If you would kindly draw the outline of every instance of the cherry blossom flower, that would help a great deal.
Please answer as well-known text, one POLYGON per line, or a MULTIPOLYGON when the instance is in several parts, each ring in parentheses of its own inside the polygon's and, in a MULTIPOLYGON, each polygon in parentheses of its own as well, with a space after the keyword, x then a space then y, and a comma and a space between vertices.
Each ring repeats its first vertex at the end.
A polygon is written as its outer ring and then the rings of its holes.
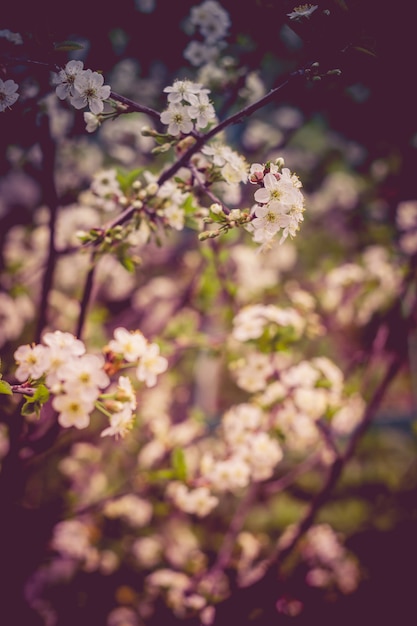
POLYGON ((58 422, 62 427, 67 428, 74 426, 78 429, 83 429, 88 427, 90 422, 90 415, 94 408, 94 400, 87 398, 79 393, 78 394, 73 390, 68 394, 62 394, 54 397, 52 403, 53 408, 59 413, 58 418, 58 422))
POLYGON ((108 344, 107 348, 116 354, 122 356, 124 360, 130 363, 136 362, 141 357, 145 354, 147 346, 147 341, 143 334, 139 331, 131 332, 122 327, 119 327, 114 330, 114 338, 108 344))
POLYGON ((229 15, 219 3, 215 0, 206 0, 199 5, 192 7, 189 19, 192 25, 199 28, 200 32, 207 42, 216 42, 225 37, 231 22, 229 15))
POLYGON ((187 134, 192 131, 194 126, 189 114, 189 107, 176 103, 174 103, 165 111, 161 113, 160 119, 162 123, 168 125, 168 134, 176 136, 181 133, 187 134))
POLYGON ((180 104, 184 101, 189 104, 194 105, 198 104, 198 99, 197 95, 201 92, 202 88, 201 84, 193 82, 187 79, 183 80, 175 80, 172 86, 168 86, 163 89, 163 93, 168 93, 168 102, 173 104, 175 103, 180 104))
POLYGON ((63 100, 74 95, 75 93, 74 84, 77 76, 84 72, 83 66, 83 62, 75 60, 71 60, 66 65, 64 69, 54 76, 53 80, 55 84, 57 84, 55 91, 58 98, 63 100))
POLYGON ((30 378, 37 380, 45 373, 48 363, 46 350, 44 346, 38 344, 33 346, 26 344, 18 347, 14 354, 14 357, 18 365, 18 367, 15 373, 16 379, 21 382, 25 381, 30 378))
POLYGON ((0 79, 0 112, 5 111, 6 108, 9 108, 15 103, 19 96, 17 92, 18 84, 14 81, 10 79, 4 81, 0 79))
POLYGON ((77 109, 81 109, 88 106, 93 114, 103 113, 104 105, 103 101, 109 98, 111 90, 110 85, 104 85, 104 79, 103 75, 88 69, 77 74, 74 81, 74 91, 70 98, 71 104, 77 109))
POLYGON ((63 365, 59 370, 59 375, 63 381, 63 387, 66 393, 72 394, 74 393, 79 395, 94 402, 99 397, 99 389, 107 387, 110 381, 103 368, 104 364, 104 359, 99 355, 86 354, 63 365))
POLYGON ((147 387, 153 387, 156 383, 157 379, 157 375, 166 371, 168 364, 167 359, 159 355, 159 346, 154 343, 147 346, 145 353, 142 356, 136 371, 136 375, 139 381, 143 381, 147 387))
POLYGON ((198 102, 189 107, 189 113, 190 117, 194 120, 197 128, 204 128, 208 125, 210 121, 214 120, 216 115, 214 108, 209 99, 208 95, 204 93, 200 93, 198 98, 198 102))
POLYGON ((309 18, 312 14, 318 7, 318 5, 304 4, 305 5, 300 5, 294 8, 292 12, 286 15, 292 20, 299 20, 303 18, 309 18))

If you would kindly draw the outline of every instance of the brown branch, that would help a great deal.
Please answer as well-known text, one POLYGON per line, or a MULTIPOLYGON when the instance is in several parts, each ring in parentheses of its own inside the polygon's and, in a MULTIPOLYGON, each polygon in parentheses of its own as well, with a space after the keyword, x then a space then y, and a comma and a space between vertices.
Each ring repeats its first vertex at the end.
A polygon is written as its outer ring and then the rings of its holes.
POLYGON ((143 113, 156 120, 159 122, 160 120, 160 113, 157 111, 144 105, 142 105, 123 96, 115 92, 111 91, 110 95, 110 99, 123 104, 126 109, 125 113, 132 112, 136 112, 143 113))
POLYGON ((40 139, 39 143, 43 153, 43 161, 42 168, 44 175, 44 180, 43 182, 45 202, 49 210, 49 246, 42 283, 41 294, 39 305, 39 315, 34 339, 37 344, 40 340, 42 331, 47 323, 47 312, 49 295, 52 287, 57 257, 57 253, 55 240, 56 234, 56 225, 58 210, 58 198, 54 179, 56 147, 51 135, 48 115, 43 115, 40 127, 40 139))
POLYGON ((80 312, 77 325, 76 336, 77 338, 81 339, 86 319, 88 307, 92 293, 96 268, 95 263, 96 254, 92 254, 91 266, 87 274, 84 287, 80 305, 80 312))

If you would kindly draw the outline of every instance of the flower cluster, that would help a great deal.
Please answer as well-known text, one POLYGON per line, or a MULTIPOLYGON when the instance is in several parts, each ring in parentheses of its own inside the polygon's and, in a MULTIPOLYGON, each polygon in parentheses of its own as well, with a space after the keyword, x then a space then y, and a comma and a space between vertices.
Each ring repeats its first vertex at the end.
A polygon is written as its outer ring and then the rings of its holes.
POLYGON ((27 386, 35 389, 42 384, 52 396, 52 407, 57 411, 59 424, 66 428, 73 426, 79 429, 89 427, 91 414, 96 408, 109 418, 110 424, 101 434, 105 436, 123 436, 132 428, 136 406, 136 395, 129 377, 120 375, 112 386, 110 376, 115 374, 123 367, 136 367, 136 379, 149 387, 156 385, 157 375, 165 371, 167 367, 167 360, 159 354, 159 346, 153 343, 149 343, 139 331, 131 332, 123 328, 117 328, 112 339, 104 349, 105 356, 86 353, 86 348, 83 342, 67 332, 58 331, 45 333, 40 344, 24 345, 19 346, 14 354, 17 365, 15 376, 17 380, 27 386))
POLYGON ((92 114, 97 115, 103 112, 104 106, 104 101, 110 97, 111 89, 109 85, 104 85, 104 79, 103 75, 90 69, 84 69, 83 62, 74 60, 70 60, 65 67, 52 77, 56 86, 55 92, 59 99, 64 100, 68 98, 72 106, 77 109, 82 109, 88 106, 92 114))
POLYGON ((215 0, 206 0, 199 5, 192 7, 188 21, 188 26, 193 32, 197 31, 203 39, 203 41, 194 40, 189 43, 184 52, 184 56, 193 66, 199 66, 213 61, 219 56, 219 52, 224 46, 223 40, 226 36, 231 22, 229 15, 221 5, 215 0))
POLYGON ((357 588, 360 575, 358 564, 352 554, 341 544, 340 539, 333 529, 328 524, 324 523, 310 527, 303 541, 302 553, 310 568, 306 578, 308 584, 315 587, 336 587, 346 594, 352 593, 357 588))
POLYGON ((261 186, 254 194, 255 204, 251 209, 252 220, 246 227, 248 231, 252 233, 254 241, 262 244, 262 248, 270 247, 272 240, 277 233, 282 232, 280 244, 289 236, 294 237, 299 228, 300 223, 303 219, 304 205, 304 197, 301 191, 302 184, 297 176, 287 168, 283 167, 283 159, 277 159, 275 163, 269 162, 265 164, 253 163, 250 169, 249 182, 261 186))
POLYGON ((211 121, 215 120, 215 110, 208 96, 209 90, 205 88, 200 84, 187 79, 183 80, 176 80, 172 86, 166 87, 163 91, 168 94, 168 108, 162 112, 160 118, 162 123, 168 125, 168 133, 175 136, 181 133, 186 134, 190 133, 196 128, 205 128, 211 121))
POLYGON ((230 184, 236 184, 242 182, 246 182, 248 177, 248 166, 244 157, 243 157, 233 150, 227 145, 219 141, 217 141, 203 147, 201 152, 212 161, 213 165, 219 168, 223 179, 230 184))

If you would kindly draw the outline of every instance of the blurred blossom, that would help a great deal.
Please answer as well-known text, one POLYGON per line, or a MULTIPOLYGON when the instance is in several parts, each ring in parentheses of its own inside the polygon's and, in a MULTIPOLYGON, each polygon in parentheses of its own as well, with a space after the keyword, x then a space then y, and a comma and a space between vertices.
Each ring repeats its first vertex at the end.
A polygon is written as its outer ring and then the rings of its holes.
POLYGON ((40 198, 40 190, 38 184, 29 176, 18 170, 12 170, 5 176, 0 179, 0 216, 4 215, 17 206, 22 206, 29 209, 34 209, 40 198))
POLYGON ((398 228, 403 231, 406 231, 417 228, 417 199, 412 201, 404 201, 399 203, 397 207, 396 218, 396 223, 398 228))
POLYGON ((71 204, 61 208, 58 214, 56 229, 56 242, 57 248, 64 250, 69 247, 80 246, 80 240, 77 234, 81 231, 87 231, 100 225, 101 221, 101 217, 98 210, 89 206, 84 206, 76 204, 71 204))
POLYGON ((270 149, 277 147, 282 143, 284 136, 282 132, 275 126, 260 119, 253 119, 248 122, 244 129, 242 136, 242 141, 245 148, 249 150, 270 149))
POLYGON ((77 519, 62 521, 55 525, 51 544, 54 549, 63 555, 79 560, 83 560, 86 556, 90 547, 90 529, 89 525, 77 519))
MULTIPOLYGON (((145 13, 149 13, 153 12, 156 6, 156 0, 135 0, 135 6, 138 11, 145 13)), ((112 626, 114 625, 110 625, 108 626, 112 626)))
POLYGON ((363 184, 358 177, 346 172, 338 171, 330 174, 325 178, 321 187, 315 192, 309 195, 308 202, 309 212, 316 214, 321 214, 331 210, 335 210, 339 209, 346 210, 350 210, 354 208, 358 200, 363 184))
POLYGON ((107 618, 106 626, 141 626, 137 615, 131 608, 122 606, 114 609, 110 612, 107 618))
POLYGON ((134 289, 135 285, 135 275, 124 268, 118 260, 114 256, 107 254, 101 258, 97 266, 97 272, 96 277, 100 290, 101 297, 109 301, 120 301, 130 296, 134 289))
POLYGON ((22 333, 26 323, 34 317, 35 313, 35 307, 33 302, 28 296, 24 295, 13 298, 6 293, 0 291, 0 348, 7 342, 16 340, 22 333))
POLYGON ((402 252, 408 255, 414 255, 417 251, 417 231, 413 232, 406 233, 401 236, 399 240, 399 246, 402 252))
POLYGON ((239 96, 245 99, 247 105, 258 100, 265 95, 266 91, 265 85, 258 73, 259 72, 253 71, 246 75, 245 83, 244 87, 239 90, 239 96))
POLYGON ((136 166, 139 158, 143 155, 149 154, 154 146, 154 142, 152 138, 143 136, 141 132, 144 125, 152 128, 153 124, 150 118, 143 114, 130 113, 132 114, 122 116, 114 120, 110 123, 104 124, 100 127, 99 134, 99 138, 110 157, 121 163, 125 166, 136 166))
POLYGON ((104 506, 103 511, 104 515, 110 518, 121 518, 134 528, 139 528, 145 526, 150 522, 153 512, 152 505, 146 500, 132 494, 128 494, 128 495, 109 501, 104 506))
POLYGON ((132 554, 138 562, 140 566, 149 569, 157 565, 160 560, 162 550, 161 539, 156 536, 148 536, 146 537, 142 537, 135 540, 132 546, 132 554))
POLYGON ((285 130, 292 130, 298 128, 302 124, 304 120, 303 115, 299 110, 294 107, 286 106, 280 106, 275 112, 274 110, 273 119, 274 123, 273 126, 277 125, 280 129, 285 130))

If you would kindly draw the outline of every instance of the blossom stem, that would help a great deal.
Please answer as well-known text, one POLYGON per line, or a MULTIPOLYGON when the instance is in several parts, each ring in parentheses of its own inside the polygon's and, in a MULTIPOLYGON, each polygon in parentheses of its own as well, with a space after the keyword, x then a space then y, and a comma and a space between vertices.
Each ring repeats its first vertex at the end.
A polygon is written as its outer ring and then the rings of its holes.
POLYGON ((80 339, 82 336, 86 319, 88 307, 92 293, 96 268, 95 264, 96 256, 93 252, 91 265, 86 277, 83 293, 80 306, 80 313, 79 315, 76 333, 76 337, 80 339))
POLYGON ((208 184, 202 181, 199 173, 196 167, 191 163, 189 167, 192 173, 195 180, 200 188, 212 201, 212 202, 220 205, 224 214, 226 215, 230 214, 230 209, 224 205, 222 201, 209 189, 208 184))
POLYGON ((199 151, 202 146, 215 136, 231 125, 239 123, 259 109, 263 107, 274 99, 277 93, 287 86, 296 77, 304 76, 306 70, 299 70, 292 73, 276 87, 255 102, 251 104, 234 114, 228 117, 199 138, 196 141, 172 166, 162 173, 158 180, 158 184, 160 185, 171 177, 182 167, 187 165, 192 155, 199 151))
POLYGON ((147 114, 150 117, 156 119, 159 123, 160 119, 160 113, 157 111, 144 105, 138 104, 138 103, 123 96, 115 92, 111 91, 110 95, 110 99, 120 103, 127 107, 127 112, 138 112, 147 114))

